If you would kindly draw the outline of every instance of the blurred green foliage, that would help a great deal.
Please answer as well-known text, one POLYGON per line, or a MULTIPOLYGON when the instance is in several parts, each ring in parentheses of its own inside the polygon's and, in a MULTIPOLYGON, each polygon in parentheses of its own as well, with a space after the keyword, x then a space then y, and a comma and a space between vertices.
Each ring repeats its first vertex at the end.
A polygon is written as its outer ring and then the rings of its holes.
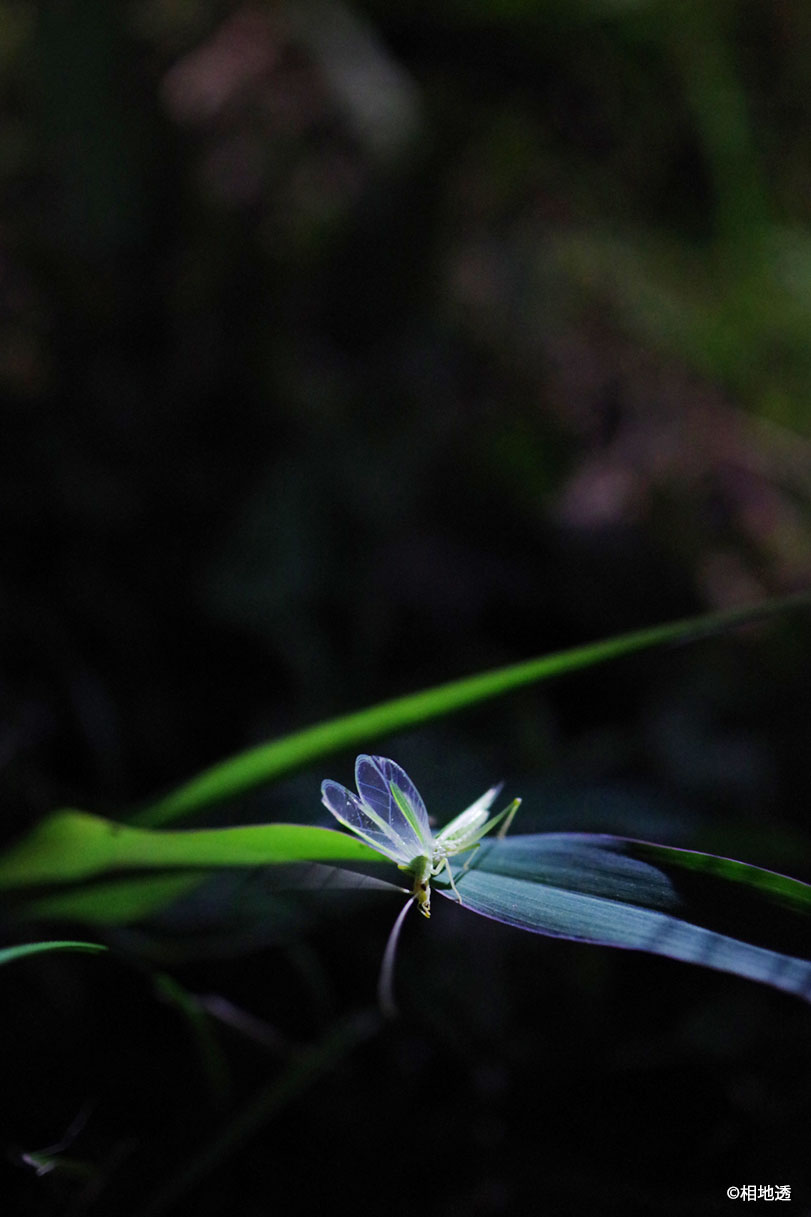
POLYGON ((687 3, 674 15, 661 3, 462 5, 225 4, 68 0, 58 5, 2 5, 3 280, 0 289, 0 375, 7 435, 2 485, 7 571, 3 632, 19 698, 14 739, 58 741, 58 778, 50 760, 20 775, 22 798, 47 811, 73 785, 77 802, 139 799, 248 740, 470 670, 704 606, 721 607, 803 585, 809 575, 809 365, 808 102, 804 86, 810 20, 805 4, 687 3))

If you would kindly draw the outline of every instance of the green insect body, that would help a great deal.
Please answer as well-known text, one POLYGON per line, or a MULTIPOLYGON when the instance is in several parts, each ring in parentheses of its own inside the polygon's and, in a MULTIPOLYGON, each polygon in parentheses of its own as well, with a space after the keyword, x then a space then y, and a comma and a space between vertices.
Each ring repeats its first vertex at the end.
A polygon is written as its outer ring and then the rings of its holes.
POLYGON ((495 785, 435 835, 431 829, 423 800, 408 776, 395 762, 383 757, 360 755, 356 762, 357 796, 338 783, 328 780, 322 784, 322 801, 339 821, 372 847, 391 859, 412 877, 411 896, 424 916, 430 917, 431 882, 445 871, 456 898, 462 903, 450 863, 450 858, 477 848, 482 837, 498 825, 503 824, 499 836, 505 835, 520 804, 517 798, 498 815, 488 818, 489 810, 500 789, 495 785))

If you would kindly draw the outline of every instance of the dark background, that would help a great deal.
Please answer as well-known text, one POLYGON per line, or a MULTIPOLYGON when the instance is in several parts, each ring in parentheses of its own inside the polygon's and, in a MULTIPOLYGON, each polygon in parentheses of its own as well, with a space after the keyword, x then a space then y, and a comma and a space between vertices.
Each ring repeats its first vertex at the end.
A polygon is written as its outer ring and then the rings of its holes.
MULTIPOLYGON (((650 623, 803 588, 811 575, 809 385, 811 313, 810 9, 804 0, 538 0, 495 3, 227 4, 172 0, 0 3, 0 468, 3 832, 8 841, 57 806, 121 815, 229 753, 304 725, 454 677, 650 623)), ((440 901, 431 922, 406 923, 397 969, 402 1020, 364 1039, 235 1143, 202 1185, 189 1184, 165 1211, 206 1215, 329 1212, 696 1214, 735 1211, 728 1185, 790 1183, 794 1214, 808 1211, 808 1012, 794 998, 670 961, 549 941, 497 926, 440 901)), ((135 1213, 286 1067, 290 1045, 317 1041, 373 1002, 380 955, 399 902, 384 895, 278 905, 260 875, 212 884, 202 901, 149 929, 115 936, 115 958, 53 957, 17 964, 3 985, 3 1184, 12 1214, 135 1213), (262 1021, 264 1044, 215 1018, 199 1029, 172 983, 262 1021), (57 1142, 70 1129, 69 1164, 37 1178, 20 1155, 57 1142)), ((516 831, 600 830, 716 851, 808 879, 808 627, 802 617, 596 669, 375 745, 407 768, 441 822, 499 778, 525 801, 516 831)), ((327 823, 317 795, 323 776, 350 782, 352 758, 348 754, 209 817, 215 823, 286 818, 327 823)))

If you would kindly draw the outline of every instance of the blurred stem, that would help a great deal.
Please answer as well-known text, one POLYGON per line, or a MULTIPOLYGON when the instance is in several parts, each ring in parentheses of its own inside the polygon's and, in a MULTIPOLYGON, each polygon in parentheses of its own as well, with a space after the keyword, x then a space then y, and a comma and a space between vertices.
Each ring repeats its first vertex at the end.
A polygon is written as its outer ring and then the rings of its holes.
POLYGON ((203 1069, 213 1097, 219 1102, 227 1098, 231 1087, 231 1079, 226 1060, 211 1026, 209 1012, 197 996, 191 993, 172 977, 164 973, 157 973, 154 977, 154 983, 157 994, 175 1007, 185 1019, 192 1033, 203 1069))
POLYGON ((676 33, 670 44, 696 124, 715 192, 717 235, 734 253, 745 242, 749 260, 756 253, 769 222, 766 188, 760 172, 747 109, 746 97, 730 49, 734 42, 732 35, 721 28, 717 9, 701 0, 693 0, 679 16, 676 33))
POLYGON ((136 1217, 157 1217, 173 1209, 177 1202, 221 1165, 234 1151, 272 1119, 288 1104, 351 1053, 359 1044, 372 1037, 380 1027, 380 1018, 371 1012, 365 1011, 341 1020, 319 1041, 294 1055, 287 1067, 272 1084, 259 1090, 234 1116, 228 1125, 155 1194, 138 1213, 136 1217))

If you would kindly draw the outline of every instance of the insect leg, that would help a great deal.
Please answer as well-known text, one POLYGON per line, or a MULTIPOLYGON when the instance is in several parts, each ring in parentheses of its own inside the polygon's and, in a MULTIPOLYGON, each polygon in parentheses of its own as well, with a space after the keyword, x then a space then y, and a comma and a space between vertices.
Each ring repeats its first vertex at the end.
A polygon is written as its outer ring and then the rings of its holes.
MULTIPOLYGON (((472 851, 468 858, 463 867, 463 871, 467 870, 470 864, 473 859, 472 851)), ((472 845, 468 847, 470 851, 480 848, 480 842, 477 842, 472 845)))
POLYGON ((440 874, 443 868, 447 870, 450 885, 459 903, 462 904, 462 900, 457 888, 454 880, 451 866, 447 857, 445 857, 437 868, 436 871, 436 876, 440 874))
POLYGON ((520 798, 514 800, 512 805, 502 825, 496 835, 496 839, 504 839, 509 829, 522 800, 520 798))

